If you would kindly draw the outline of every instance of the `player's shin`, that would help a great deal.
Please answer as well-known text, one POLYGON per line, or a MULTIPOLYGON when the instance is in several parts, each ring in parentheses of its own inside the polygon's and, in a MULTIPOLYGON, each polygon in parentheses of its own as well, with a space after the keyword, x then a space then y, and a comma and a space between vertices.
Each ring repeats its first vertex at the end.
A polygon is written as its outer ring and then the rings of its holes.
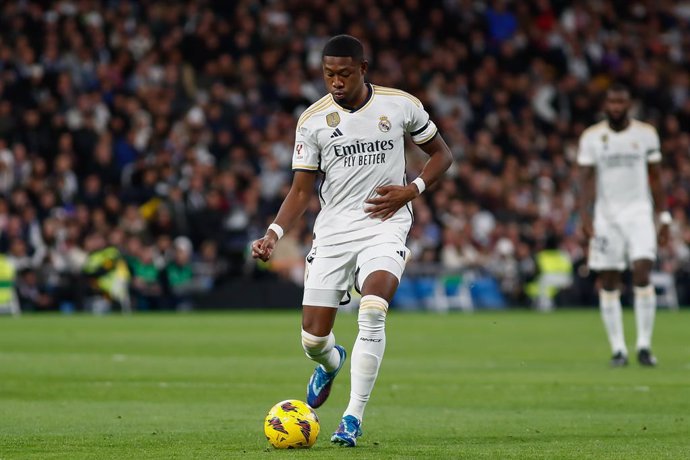
POLYGON ((301 337, 303 348, 307 356, 312 360, 322 365, 326 372, 331 372, 337 369, 340 363, 340 355, 335 348, 335 338, 332 332, 327 336, 323 337, 319 337, 302 330, 301 337))
POLYGON ((649 285, 644 287, 634 286, 634 304, 637 332, 637 350, 644 349, 650 349, 655 318, 656 306, 656 294, 653 286, 649 285))
POLYGON ((613 353, 621 352, 627 356, 627 348, 625 344, 623 323, 622 316, 622 308, 620 300, 620 291, 616 290, 610 291, 601 289, 599 292, 601 314, 611 347, 613 353))
POLYGON ((349 404, 344 414, 352 415, 361 420, 363 416, 364 410, 374 386, 384 353, 386 340, 385 333, 385 321, 389 302, 382 298, 374 295, 365 295, 361 300, 358 319, 359 333, 352 351, 351 374, 351 391, 349 404))

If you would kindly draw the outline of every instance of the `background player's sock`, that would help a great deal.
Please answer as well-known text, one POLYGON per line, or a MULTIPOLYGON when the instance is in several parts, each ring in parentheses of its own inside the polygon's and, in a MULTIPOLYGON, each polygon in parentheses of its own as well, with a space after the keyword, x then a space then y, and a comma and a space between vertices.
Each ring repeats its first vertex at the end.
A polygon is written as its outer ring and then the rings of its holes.
POLYGON ((634 304, 637 332, 637 350, 644 349, 650 349, 655 318, 656 306, 656 294, 653 286, 649 285, 642 287, 634 286, 634 304))
POLYGON ((359 333, 352 351, 351 370, 351 385, 350 402, 343 415, 352 415, 361 420, 374 385, 385 349, 385 320, 388 307, 388 303, 384 298, 372 295, 367 295, 361 298, 358 317, 359 333))
POLYGON ((332 332, 327 336, 323 337, 319 337, 302 330, 301 337, 303 348, 307 356, 312 360, 322 365, 327 372, 331 372, 337 369, 340 362, 340 353, 334 348, 335 344, 335 338, 332 332))
POLYGON ((613 353, 621 352, 627 356, 627 349, 625 344, 621 302, 620 301, 620 290, 609 291, 601 289, 599 293, 600 307, 601 314, 611 347, 613 353))

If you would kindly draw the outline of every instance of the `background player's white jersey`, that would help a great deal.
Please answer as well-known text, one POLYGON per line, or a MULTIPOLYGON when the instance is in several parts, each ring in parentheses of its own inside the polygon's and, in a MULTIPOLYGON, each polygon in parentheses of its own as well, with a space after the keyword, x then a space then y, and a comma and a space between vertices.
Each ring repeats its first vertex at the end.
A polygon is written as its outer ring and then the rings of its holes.
POLYGON ((603 121, 588 128, 581 136, 578 155, 578 165, 596 167, 596 184, 595 221, 604 219, 610 221, 625 219, 637 215, 652 216, 654 207, 648 180, 648 163, 661 162, 660 142, 656 129, 651 125, 633 119, 625 130, 618 132, 611 129, 607 121, 603 121))
POLYGON ((294 170, 321 171, 325 175, 319 191, 322 208, 314 226, 315 244, 324 245, 337 244, 387 232, 395 233, 404 243, 412 221, 412 212, 409 204, 401 209, 386 222, 371 218, 364 210, 367 199, 376 196, 375 188, 386 185, 405 185, 405 151, 404 134, 410 133, 413 141, 418 144, 426 143, 436 135, 437 129, 418 99, 402 91, 368 84, 370 97, 358 110, 351 111, 339 106, 329 94, 306 109, 298 121, 292 166, 294 170))

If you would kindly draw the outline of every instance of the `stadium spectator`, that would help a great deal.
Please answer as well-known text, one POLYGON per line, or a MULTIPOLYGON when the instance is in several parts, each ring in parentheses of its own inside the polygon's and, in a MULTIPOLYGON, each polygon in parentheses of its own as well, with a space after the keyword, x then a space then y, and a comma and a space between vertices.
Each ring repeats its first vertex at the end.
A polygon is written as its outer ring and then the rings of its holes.
POLYGON ((44 290, 41 286, 36 272, 28 269, 25 269, 19 272, 16 283, 16 291, 19 304, 22 311, 28 312, 45 310, 53 308, 55 303, 53 298, 47 293, 44 290))
POLYGON ((192 262, 192 255, 193 249, 191 241, 186 237, 182 236, 175 239, 173 244, 174 248, 174 254, 172 259, 165 268, 165 278, 167 285, 168 302, 170 307, 177 311, 184 311, 192 309, 193 305, 192 300, 192 295, 199 290, 195 281, 192 262))
POLYGON ((193 271, 196 284, 200 292, 209 292, 216 286, 225 274, 227 270, 227 264, 224 259, 219 258, 218 253, 218 246, 216 242, 212 240, 206 240, 201 245, 198 256, 193 262, 193 271))
POLYGON ((101 314, 110 311, 114 308, 119 308, 123 311, 131 311, 131 306, 129 292, 129 286, 131 275, 126 263, 117 247, 109 246, 104 236, 98 233, 92 233, 85 237, 84 245, 87 255, 82 268, 83 274, 88 284, 85 289, 78 285, 74 289, 84 289, 84 307, 88 311, 101 314))
POLYGON ((133 307, 137 310, 155 310, 162 309, 164 300, 164 292, 161 278, 161 274, 155 263, 154 247, 146 244, 141 250, 139 256, 133 261, 131 287, 133 307))

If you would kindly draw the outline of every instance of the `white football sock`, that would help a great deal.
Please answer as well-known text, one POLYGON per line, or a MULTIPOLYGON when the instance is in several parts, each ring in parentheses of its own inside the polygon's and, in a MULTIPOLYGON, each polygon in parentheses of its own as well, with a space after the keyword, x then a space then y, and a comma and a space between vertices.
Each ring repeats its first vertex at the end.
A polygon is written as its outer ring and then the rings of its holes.
POLYGON ((359 333, 352 351, 351 370, 351 390, 349 404, 343 415, 352 415, 361 421, 363 417, 364 410, 373 389, 384 353, 386 341, 385 332, 385 320, 388 307, 388 303, 384 298, 372 295, 367 295, 361 298, 358 320, 359 333))
POLYGON ((653 286, 649 285, 642 287, 634 287, 634 306, 637 330, 637 351, 644 348, 648 349, 651 348, 651 342, 655 318, 656 306, 656 294, 653 286))
POLYGON ((323 337, 316 336, 302 330, 301 335, 302 345, 308 358, 320 364, 328 372, 334 371, 340 363, 340 353, 334 348, 335 344, 335 338, 332 332, 327 336, 323 337))
POLYGON ((625 344, 623 323, 622 316, 622 308, 620 300, 620 290, 608 291, 603 289, 599 291, 600 308, 601 314, 603 320, 610 344, 613 353, 621 352, 627 356, 627 349, 625 344))

